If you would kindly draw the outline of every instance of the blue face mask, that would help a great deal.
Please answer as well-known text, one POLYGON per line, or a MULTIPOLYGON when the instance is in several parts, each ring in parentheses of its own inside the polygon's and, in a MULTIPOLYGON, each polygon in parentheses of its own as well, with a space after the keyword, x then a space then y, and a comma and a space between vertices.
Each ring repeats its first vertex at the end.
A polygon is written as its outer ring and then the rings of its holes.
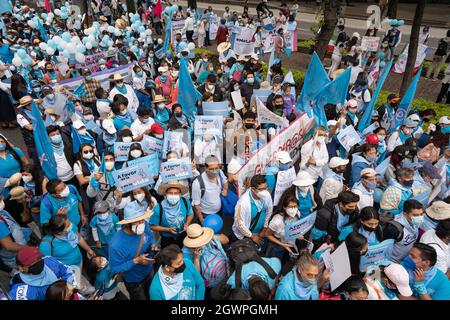
POLYGON ((143 71, 142 70, 138 72, 135 74, 139 77, 142 77, 143 75, 143 71))
POLYGON ((290 162, 283 164, 284 163, 279 163, 279 170, 281 171, 285 171, 291 168, 292 164, 292 162, 290 162))
POLYGON ((57 135, 53 136, 50 138, 52 143, 56 144, 60 144, 62 141, 61 135, 57 135))
POLYGON ((366 185, 369 190, 373 190, 376 189, 377 185, 375 182, 368 181, 366 185))
POLYGON ((86 81, 91 81, 92 80, 92 76, 87 76, 85 77, 86 81))
POLYGON ((441 127, 441 133, 444 134, 449 134, 450 132, 450 126, 446 126, 448 127, 441 127))
POLYGON ((4 151, 6 148, 6 144, 5 143, 1 143, 0 146, 0 151, 4 151))
POLYGON ((407 255, 403 261, 402 264, 406 269, 414 270, 412 271, 416 270, 416 266, 415 262, 411 259, 409 255, 407 255))

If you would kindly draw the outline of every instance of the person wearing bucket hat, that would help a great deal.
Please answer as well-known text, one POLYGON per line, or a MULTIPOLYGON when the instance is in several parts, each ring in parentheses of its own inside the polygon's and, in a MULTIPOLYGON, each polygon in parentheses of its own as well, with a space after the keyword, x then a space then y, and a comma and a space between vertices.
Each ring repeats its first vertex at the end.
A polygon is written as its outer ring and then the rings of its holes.
POLYGON ((186 185, 174 180, 171 180, 166 183, 159 184, 157 191, 160 196, 164 196, 164 199, 154 207, 153 214, 150 219, 150 224, 152 232, 159 232, 161 236, 161 249, 171 244, 176 244, 181 248, 187 227, 190 225, 194 217, 192 207, 189 201, 183 195, 187 193, 189 189, 186 185))
POLYGON ((151 214, 149 210, 143 211, 137 202, 133 201, 126 204, 124 210, 124 218, 116 224, 123 226, 121 230, 116 233, 109 243, 109 260, 112 273, 115 274, 122 272, 126 288, 130 295, 130 300, 148 300, 148 290, 151 279, 151 271, 153 266, 154 260, 147 256, 148 251, 155 249, 154 239, 147 220, 151 214))
POLYGON ((139 101, 134 90, 129 84, 125 84, 124 81, 125 78, 119 73, 115 73, 113 77, 110 80, 112 88, 110 91, 108 98, 111 101, 115 101, 114 98, 117 95, 123 95, 128 101, 128 107, 127 105, 128 110, 136 112, 139 106, 139 101))
POLYGON ((183 258, 192 262, 196 268, 201 274, 205 280, 205 286, 210 289, 216 286, 224 279, 228 276, 229 265, 228 258, 222 246, 221 240, 215 235, 213 229, 206 227, 202 227, 198 224, 191 224, 187 229, 187 234, 183 242, 184 245, 182 249, 183 253, 183 258))
POLYGON ((450 219, 450 204, 440 200, 436 200, 425 210, 424 220, 420 228, 423 231, 427 231, 432 229, 436 229, 437 225, 441 221, 450 219))
POLYGON ((166 100, 163 95, 156 95, 153 101, 153 102, 155 106, 155 119, 154 117, 155 122, 161 126, 162 126, 163 130, 167 128, 167 124, 170 118, 171 114, 169 108, 167 108, 166 104, 166 100))
POLYGON ((112 209, 107 201, 100 200, 96 202, 93 209, 94 211, 94 215, 91 220, 90 224, 92 235, 97 251, 101 251, 103 256, 107 256, 107 249, 109 244, 111 240, 117 232, 121 230, 121 226, 118 225, 119 219, 112 209))
POLYGON ((337 197, 339 193, 343 191, 344 187, 344 179, 343 175, 346 170, 349 160, 338 157, 334 157, 330 159, 330 160, 324 176, 323 178, 323 182, 320 189, 320 196, 324 204, 328 200, 337 197))
POLYGON ((235 53, 231 47, 231 43, 229 42, 222 42, 217 46, 217 50, 219 53, 219 62, 224 65, 230 58, 236 58, 236 54, 235 53))

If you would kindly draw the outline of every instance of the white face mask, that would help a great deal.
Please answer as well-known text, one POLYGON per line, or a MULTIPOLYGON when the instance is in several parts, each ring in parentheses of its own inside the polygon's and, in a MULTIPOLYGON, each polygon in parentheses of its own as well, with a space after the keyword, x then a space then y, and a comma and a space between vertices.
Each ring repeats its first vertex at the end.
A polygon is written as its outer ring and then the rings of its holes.
POLYGON ((163 103, 161 103, 157 105, 158 109, 163 110, 165 108, 165 104, 163 103))
POLYGON ((107 161, 109 162, 105 162, 105 166, 106 170, 110 171, 111 170, 114 168, 115 163, 112 161, 107 161))
POLYGON ((54 98, 54 94, 52 93, 50 95, 49 93, 46 97, 50 100, 53 100, 54 98))
POLYGON ((164 135, 162 134, 155 134, 155 137, 159 139, 163 139, 164 137, 164 135))
POLYGON ((5 204, 3 200, 1 200, 0 203, 0 211, 3 211, 5 207, 5 204))
POLYGON ((60 196, 64 198, 68 197, 70 193, 70 190, 68 186, 66 186, 64 190, 60 193, 60 196))
POLYGON ((106 213, 98 214, 98 218, 101 220, 106 220, 109 215, 109 214, 107 211, 106 213))
POLYGON ((130 154, 133 158, 137 158, 141 156, 142 154, 143 153, 139 150, 132 150, 130 153, 130 154))
POLYGON ((325 141, 325 136, 317 136, 316 141, 321 144, 323 144, 325 141))
POLYGON ((145 195, 144 193, 140 193, 135 195, 134 196, 134 197, 137 201, 142 202, 144 200, 145 196, 145 195))
POLYGON ((129 143, 133 141, 132 137, 130 137, 126 136, 128 137, 123 137, 123 142, 129 143))
POLYGON ((79 131, 78 129, 78 134, 83 136, 86 135, 87 131, 86 129, 80 129, 79 131))
POLYGON ((84 154, 83 152, 83 157, 84 159, 88 159, 88 160, 93 158, 94 154, 93 152, 91 152, 84 154))
POLYGON ((135 234, 139 235, 143 234, 145 230, 145 223, 142 223, 138 225, 134 225, 132 226, 132 230, 135 234))
POLYGON ((167 195, 166 198, 168 202, 170 205, 174 205, 178 203, 180 199, 180 195, 167 195))
POLYGON ((257 195, 259 199, 263 199, 269 195, 270 196, 269 192, 266 190, 261 190, 263 191, 259 191, 258 190, 257 195))
POLYGON ((286 213, 289 215, 287 216, 294 217, 297 215, 298 211, 298 207, 294 207, 292 208, 288 208, 286 209, 286 213))
POLYGON ((102 268, 102 269, 107 265, 108 261, 105 257, 101 257, 100 260, 101 258, 100 268, 102 268))
POLYGON ((34 178, 30 175, 24 175, 23 174, 22 179, 24 182, 24 183, 28 183, 32 181, 33 179, 34 178))
POLYGON ((378 139, 382 142, 385 141, 386 136, 383 135, 379 136, 381 135, 377 135, 378 139))

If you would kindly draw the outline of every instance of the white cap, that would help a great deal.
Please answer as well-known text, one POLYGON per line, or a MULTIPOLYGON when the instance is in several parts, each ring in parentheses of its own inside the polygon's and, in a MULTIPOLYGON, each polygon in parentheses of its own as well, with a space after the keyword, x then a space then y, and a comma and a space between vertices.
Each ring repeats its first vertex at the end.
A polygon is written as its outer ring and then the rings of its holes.
POLYGON ((418 122, 421 120, 419 116, 416 114, 412 114, 408 116, 409 119, 413 121, 418 122))
POLYGON ((335 120, 328 120, 327 125, 330 126, 336 126, 337 125, 337 121, 335 120))
POLYGON ((297 175, 296 179, 293 181, 293 185, 300 187, 304 187, 309 186, 315 183, 317 181, 306 171, 300 171, 297 175))
POLYGON ((349 162, 349 160, 347 159, 343 159, 339 157, 333 157, 329 162, 329 167, 331 168, 335 168, 339 166, 347 165, 349 162))
POLYGON ((73 127, 78 130, 79 129, 86 126, 85 125, 81 120, 77 120, 73 122, 73 127))
POLYGON ((407 270, 401 265, 396 263, 393 263, 386 267, 385 266, 384 272, 387 277, 395 284, 399 292, 403 296, 411 296, 413 293, 410 287, 409 282, 409 275, 407 270))
POLYGON ((353 106, 353 108, 357 107, 358 104, 356 100, 355 99, 351 99, 349 100, 345 103, 345 107, 352 108, 353 106))
POLYGON ((439 124, 446 124, 444 125, 450 124, 450 118, 447 116, 442 116, 439 120, 439 124))
POLYGON ((373 169, 371 168, 366 168, 362 170, 361 170, 360 174, 361 178, 363 176, 374 177, 380 174, 378 173, 373 169))
POLYGON ((279 151, 277 154, 277 160, 281 163, 286 164, 284 163, 292 162, 292 160, 288 152, 284 151, 279 151))
POLYGON ((113 123, 113 120, 107 119, 102 122, 102 128, 110 134, 115 134, 117 131, 113 123))
POLYGON ((158 72, 163 73, 168 71, 168 67, 167 66, 163 66, 158 68, 158 72))
POLYGON ((358 32, 354 32, 352 35, 352 39, 354 37, 358 38, 358 41, 361 37, 360 34, 358 32))
POLYGON ((227 168, 228 170, 227 172, 232 174, 236 174, 241 168, 242 167, 236 159, 232 159, 228 164, 227 168))

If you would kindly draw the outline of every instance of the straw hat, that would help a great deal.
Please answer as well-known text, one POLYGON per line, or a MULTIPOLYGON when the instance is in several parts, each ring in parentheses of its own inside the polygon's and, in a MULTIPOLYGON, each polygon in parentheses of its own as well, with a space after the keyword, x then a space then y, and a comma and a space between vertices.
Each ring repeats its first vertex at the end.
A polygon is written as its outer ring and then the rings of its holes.
POLYGON ((293 182, 294 185, 300 187, 304 187, 313 185, 316 181, 317 180, 313 179, 311 175, 306 171, 300 171, 297 175, 296 179, 293 182))
POLYGON ((138 201, 133 201, 128 203, 127 203, 124 209, 124 219, 118 222, 117 224, 121 225, 134 223, 135 222, 147 219, 150 217, 151 213, 149 210, 143 210, 141 206, 136 202, 138 201))
POLYGON ((163 95, 155 95, 155 97, 153 101, 153 103, 163 102, 167 101, 166 100, 163 95))
POLYGON ((104 16, 103 15, 99 17, 99 20, 105 22, 106 22, 109 20, 104 16))
POLYGON ((450 218, 450 205, 443 201, 436 201, 431 204, 431 206, 426 209, 426 214, 431 218, 437 220, 445 220, 450 218))
POLYGON ((186 231, 187 235, 183 241, 183 245, 189 248, 197 248, 202 247, 207 244, 211 241, 214 235, 213 229, 206 227, 202 227, 198 224, 192 224, 188 226, 186 231))
POLYGON ((220 53, 221 53, 229 49, 230 47, 231 49, 231 43, 229 42, 224 42, 220 43, 217 47, 217 51, 220 53))
POLYGON ((117 81, 125 79, 121 74, 116 73, 116 75, 115 73, 113 79, 109 80, 112 81, 117 81))
POLYGON ((119 29, 125 29, 126 27, 126 23, 123 19, 119 18, 120 19, 117 19, 115 23, 115 27, 119 29))
POLYGON ((7 187, 18 184, 21 180, 22 178, 22 174, 19 172, 14 174, 8 179, 6 184, 5 186, 7 187))
POLYGON ((18 107, 19 108, 21 108, 29 104, 33 101, 32 97, 28 95, 25 96, 19 99, 19 103, 20 103, 18 107))
POLYGON ((10 191, 11 200, 19 200, 25 197, 26 195, 24 187, 20 186, 19 186, 12 188, 10 191))
POLYGON ((171 180, 166 183, 159 186, 157 192, 158 194, 164 196, 168 188, 176 188, 180 190, 181 194, 184 194, 188 192, 188 187, 185 185, 176 180, 171 180))

